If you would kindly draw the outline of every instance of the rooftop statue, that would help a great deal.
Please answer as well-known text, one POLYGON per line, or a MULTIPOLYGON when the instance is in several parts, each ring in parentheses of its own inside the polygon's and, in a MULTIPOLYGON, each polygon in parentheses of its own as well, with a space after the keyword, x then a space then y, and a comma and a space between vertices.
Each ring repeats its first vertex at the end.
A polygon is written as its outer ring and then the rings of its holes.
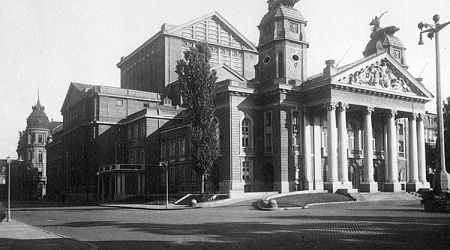
POLYGON ((370 22, 370 26, 374 26, 373 28, 373 32, 375 32, 381 29, 380 25, 380 21, 383 16, 387 13, 387 12, 388 11, 384 12, 379 16, 375 16, 375 18, 370 22))
POLYGON ((269 6, 269 10, 272 10, 277 8, 281 5, 293 8, 295 4, 301 0, 269 0, 268 2, 269 6))

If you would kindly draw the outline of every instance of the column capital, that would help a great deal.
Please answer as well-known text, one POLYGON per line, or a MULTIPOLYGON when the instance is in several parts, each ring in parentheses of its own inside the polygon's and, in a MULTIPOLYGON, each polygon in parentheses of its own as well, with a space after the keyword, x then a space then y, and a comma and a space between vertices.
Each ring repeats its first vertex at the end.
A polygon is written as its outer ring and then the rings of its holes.
POLYGON ((387 116, 389 118, 393 118, 391 117, 395 118, 397 114, 397 110, 393 109, 389 110, 388 109, 387 116))
POLYGON ((409 121, 414 120, 416 120, 418 118, 419 114, 420 113, 413 113, 415 112, 411 113, 408 115, 408 119, 409 121))
POLYGON ((346 111, 348 109, 349 105, 349 104, 343 102, 339 102, 339 106, 338 104, 340 110, 342 111, 346 111))
POLYGON ((325 106, 327 110, 327 111, 331 111, 336 109, 338 107, 338 103, 339 102, 331 101, 327 103, 326 102, 325 106))
POLYGON ((367 115, 371 115, 373 113, 374 109, 374 107, 373 107, 367 106, 369 107, 365 107, 364 110, 364 114, 367 115))
POLYGON ((423 113, 417 113, 417 115, 416 119, 419 121, 423 121, 425 117, 425 114, 423 113))

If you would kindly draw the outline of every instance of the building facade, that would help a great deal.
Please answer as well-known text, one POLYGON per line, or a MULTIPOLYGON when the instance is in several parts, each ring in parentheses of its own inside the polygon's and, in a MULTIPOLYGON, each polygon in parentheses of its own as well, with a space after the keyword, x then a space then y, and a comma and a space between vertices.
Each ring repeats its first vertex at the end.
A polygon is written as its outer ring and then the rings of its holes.
POLYGON ((36 105, 32 106, 32 112, 27 119, 27 126, 25 130, 20 132, 18 146, 17 150, 18 154, 19 162, 21 162, 20 178, 14 181, 19 181, 21 193, 20 199, 25 200, 30 200, 43 199, 46 197, 47 181, 47 153, 46 146, 51 139, 52 135, 61 128, 62 123, 58 122, 50 121, 45 113, 45 107, 40 104, 39 96, 36 105))
POLYGON ((209 183, 211 190, 231 194, 246 192, 312 190, 378 192, 416 191, 421 188, 430 188, 426 179, 425 148, 429 127, 424 127, 430 116, 425 111, 425 106, 433 97, 420 81, 408 73, 405 53, 406 49, 395 34, 399 29, 394 26, 380 27, 380 17, 374 18, 371 24, 373 28, 362 59, 346 66, 336 67, 334 60, 326 60, 322 73, 310 76, 306 71, 308 60, 317 60, 307 56, 309 44, 306 38, 306 20, 294 6, 296 1, 269 1, 269 9, 259 25, 260 37, 258 47, 252 44, 218 13, 214 12, 179 26, 164 24, 159 32, 117 64, 121 72, 121 88, 117 88, 71 83, 61 111, 64 118, 64 128, 59 135, 58 146, 54 146, 59 163, 53 166, 62 173, 54 179, 66 184, 60 184, 73 199, 88 199, 119 200, 134 196, 160 193, 168 179, 171 192, 180 194, 199 191, 199 177, 189 166, 189 122, 184 115, 175 69, 177 60, 183 58, 183 52, 198 42, 205 42, 211 47, 212 57, 210 62, 219 77, 216 83, 215 118, 217 123, 218 155, 214 174, 209 183))

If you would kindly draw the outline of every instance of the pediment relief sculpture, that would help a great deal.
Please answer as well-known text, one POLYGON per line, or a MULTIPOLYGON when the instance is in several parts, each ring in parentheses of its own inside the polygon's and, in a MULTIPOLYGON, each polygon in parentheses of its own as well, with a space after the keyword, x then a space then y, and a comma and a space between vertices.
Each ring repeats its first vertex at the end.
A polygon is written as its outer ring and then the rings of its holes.
POLYGON ((413 91, 412 86, 401 74, 392 64, 385 59, 383 59, 372 64, 350 74, 348 77, 344 77, 338 80, 338 82, 343 83, 366 86, 376 88, 389 90, 406 93, 413 93, 419 91, 413 91))

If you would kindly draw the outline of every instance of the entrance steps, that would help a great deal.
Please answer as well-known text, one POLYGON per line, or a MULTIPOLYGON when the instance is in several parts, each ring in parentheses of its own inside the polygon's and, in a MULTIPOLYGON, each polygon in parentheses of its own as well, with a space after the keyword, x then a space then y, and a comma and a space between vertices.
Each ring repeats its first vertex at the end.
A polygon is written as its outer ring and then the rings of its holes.
POLYGON ((349 193, 348 195, 350 196, 357 201, 378 201, 393 200, 391 201, 397 200, 395 201, 402 200, 421 200, 421 198, 420 197, 410 193, 404 192, 385 192, 367 193, 363 193, 359 192, 361 193, 349 193))

